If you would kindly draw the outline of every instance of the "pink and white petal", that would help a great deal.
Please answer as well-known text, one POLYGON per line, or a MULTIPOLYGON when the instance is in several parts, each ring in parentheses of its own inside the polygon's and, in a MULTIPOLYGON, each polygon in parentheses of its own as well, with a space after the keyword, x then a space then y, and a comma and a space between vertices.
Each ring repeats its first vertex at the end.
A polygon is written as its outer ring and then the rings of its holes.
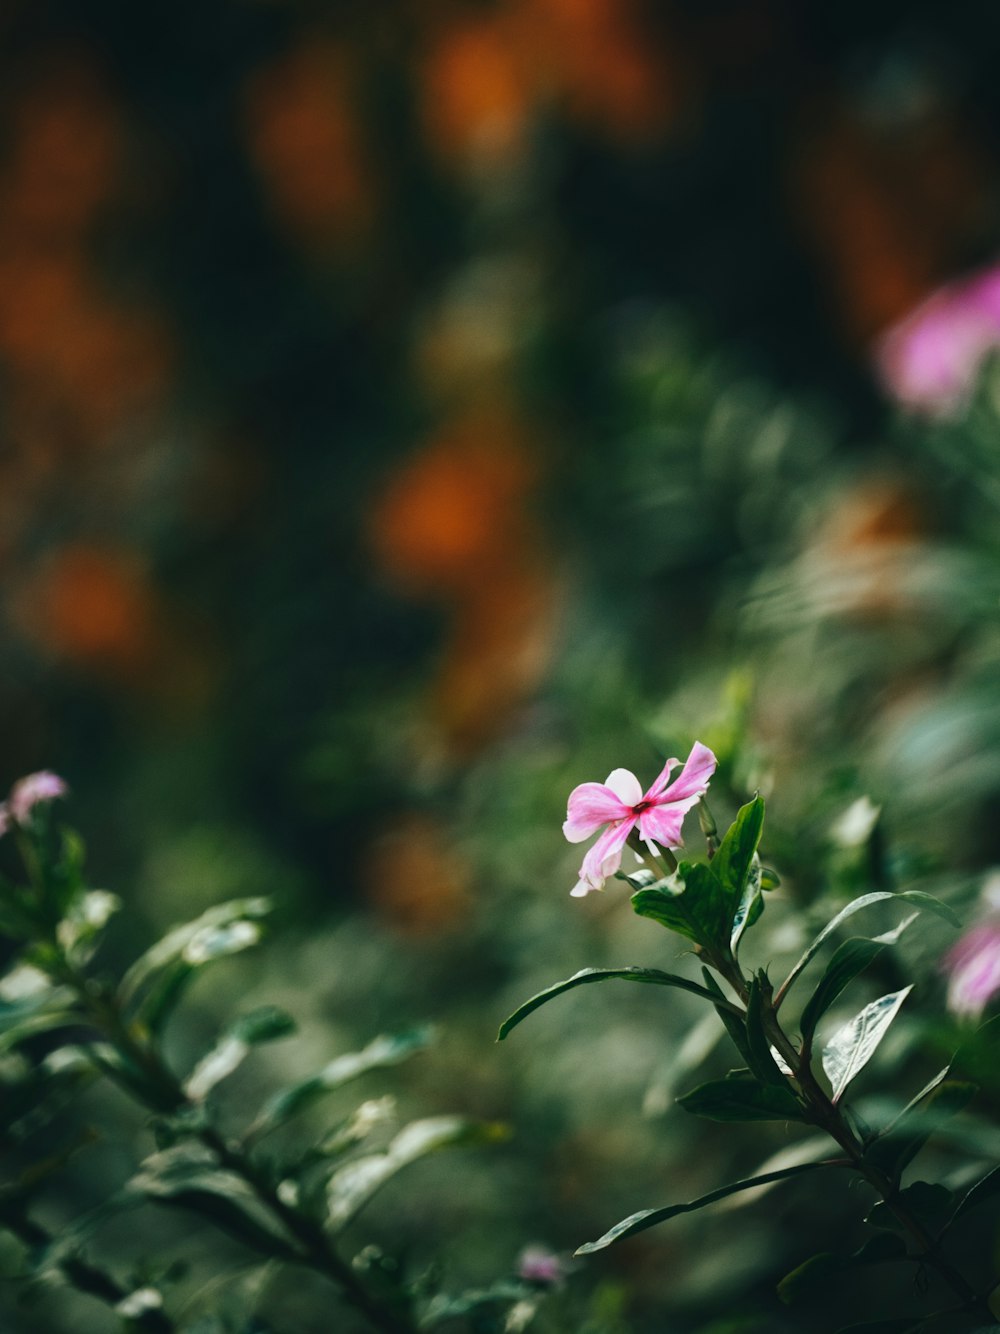
MULTIPOLYGON (((667 801, 678 803, 692 796, 697 800, 707 789, 709 781, 717 766, 717 759, 711 749, 696 741, 677 780, 657 796, 660 802, 667 801)), ((690 809, 692 802, 684 809, 690 809)))
POLYGON ((682 827, 685 810, 671 804, 664 806, 653 806, 642 812, 639 818, 639 832, 642 839, 654 841, 664 847, 673 848, 683 846, 682 827))
POLYGON ((672 758, 667 760, 662 770, 645 795, 647 799, 659 795, 665 787, 673 770, 681 762, 676 758, 672 758))
POLYGON ((614 874, 620 868, 622 852, 628 837, 636 822, 635 819, 627 819, 606 829, 586 854, 580 869, 580 880, 587 883, 591 888, 602 888, 606 879, 614 874))
POLYGON ((629 808, 634 807, 642 800, 643 794, 638 778, 630 771, 626 769, 620 768, 613 771, 606 780, 606 786, 629 808))
POLYGON ((564 836, 571 842, 579 842, 589 837, 602 826, 623 819, 629 814, 629 810, 611 789, 602 784, 592 782, 577 786, 569 796, 567 818, 563 825, 564 836))

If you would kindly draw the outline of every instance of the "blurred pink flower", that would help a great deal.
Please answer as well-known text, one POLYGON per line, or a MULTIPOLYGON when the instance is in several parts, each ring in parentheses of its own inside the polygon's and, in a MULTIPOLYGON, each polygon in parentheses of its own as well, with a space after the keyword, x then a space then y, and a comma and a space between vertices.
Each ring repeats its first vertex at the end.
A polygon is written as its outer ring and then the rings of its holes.
POLYGON ((519 1278, 528 1282, 554 1286, 565 1278, 568 1266, 563 1258, 543 1246, 533 1245, 524 1248, 519 1257, 517 1271, 519 1278))
POLYGON ((968 277, 942 287, 879 338, 875 351, 876 370, 889 393, 908 408, 945 415, 960 409, 973 385, 983 359, 991 350, 1000 346, 1000 263, 968 277))
POLYGON ((63 797, 68 793, 68 786, 62 778, 50 771, 39 771, 17 781, 13 786, 6 802, 0 809, 0 834, 6 832, 10 819, 19 824, 25 824, 35 806, 63 797))
POLYGON ((944 966, 949 976, 947 999, 948 1010, 960 1017, 978 1017, 988 1004, 1000 991, 1000 915, 994 915, 974 926, 963 935, 945 957, 944 966))
POLYGON ((577 786, 569 796, 567 818, 563 826, 564 835, 572 843, 583 841, 603 826, 608 826, 585 856, 579 872, 580 880, 570 893, 578 897, 603 888, 605 881, 618 870, 626 841, 634 828, 655 854, 660 846, 671 848, 682 846, 681 828, 684 816, 704 794, 717 764, 716 756, 700 742, 696 742, 678 778, 668 786, 668 778, 680 760, 670 759, 645 795, 635 775, 624 769, 615 769, 603 784, 591 782, 577 786))

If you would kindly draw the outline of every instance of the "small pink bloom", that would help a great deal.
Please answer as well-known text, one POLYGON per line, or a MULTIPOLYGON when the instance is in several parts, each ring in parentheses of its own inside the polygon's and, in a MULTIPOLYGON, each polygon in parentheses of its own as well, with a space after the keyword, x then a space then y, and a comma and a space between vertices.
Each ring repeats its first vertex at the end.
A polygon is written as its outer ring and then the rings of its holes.
POLYGON ((68 791, 68 786, 62 778, 50 771, 40 771, 18 780, 11 789, 3 814, 19 824, 25 824, 36 805, 64 797, 68 791))
POLYGON ((961 937, 945 957, 944 966, 949 975, 947 1004, 950 1011, 960 1017, 978 1017, 988 1004, 1000 991, 1000 916, 995 915, 974 926, 961 937))
POLYGON ((583 841, 605 825, 604 831, 584 857, 578 883, 571 892, 573 896, 583 896, 592 890, 602 889, 606 880, 618 870, 625 844, 633 829, 638 828, 639 836, 657 853, 660 846, 671 848, 682 846, 681 828, 684 816, 704 794, 717 764, 716 756, 700 742, 696 742, 678 778, 668 785, 669 776, 680 760, 670 759, 645 795, 636 776, 626 769, 613 770, 604 784, 586 783, 579 786, 570 794, 566 821, 563 826, 564 835, 571 842, 583 841))
POLYGON ((1000 347, 1000 265, 996 265, 940 288, 879 338, 875 351, 876 370, 891 395, 909 408, 944 415, 961 409, 973 385, 982 361, 991 350, 1000 347))
POLYGON ((530 1282, 547 1285, 554 1285, 562 1281, 566 1276, 567 1266, 563 1258, 544 1247, 535 1245, 526 1247, 519 1256, 517 1272, 520 1279, 530 1282))

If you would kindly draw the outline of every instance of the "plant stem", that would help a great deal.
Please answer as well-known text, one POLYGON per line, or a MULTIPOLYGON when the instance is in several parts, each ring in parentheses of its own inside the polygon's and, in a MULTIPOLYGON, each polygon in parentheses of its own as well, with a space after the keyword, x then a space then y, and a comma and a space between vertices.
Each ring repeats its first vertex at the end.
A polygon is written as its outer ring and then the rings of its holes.
MULTIPOLYGON (((110 1274, 77 1255, 68 1255, 57 1260, 56 1265, 66 1278, 77 1290, 95 1297, 113 1308, 130 1296, 130 1291, 122 1287, 110 1274)), ((23 1209, 13 1202, 7 1201, 0 1212, 1 1223, 32 1249, 46 1249, 56 1240, 43 1227, 27 1216, 23 1209)), ((152 1334, 174 1334, 176 1327, 162 1309, 148 1308, 129 1318, 140 1328, 152 1334)))
MULTIPOLYGON (((340 1257, 318 1222, 282 1200, 273 1184, 247 1154, 227 1143, 212 1127, 202 1127, 193 1133, 221 1164, 244 1182, 298 1246, 297 1261, 337 1284, 346 1300, 384 1334, 414 1334, 415 1327, 410 1319, 370 1293, 349 1264, 340 1257)), ((163 1115, 197 1111, 197 1105, 191 1100, 152 1044, 137 1037, 125 1022, 112 992, 94 985, 66 963, 63 979, 74 987, 95 1025, 101 1029, 123 1059, 143 1075, 145 1101, 151 1109, 163 1115)), ((141 1096, 134 1081, 110 1066, 106 1072, 133 1097, 141 1096)))
MULTIPOLYGON (((771 998, 764 1007, 763 1020, 768 1039, 791 1071, 796 1091, 805 1103, 809 1119, 831 1136, 844 1151, 854 1169, 867 1180, 894 1215, 919 1249, 919 1258, 935 1269, 962 1301, 964 1309, 982 1312, 989 1322, 993 1319, 985 1298, 976 1292, 957 1269, 941 1254, 936 1241, 907 1207, 896 1184, 876 1166, 866 1159, 864 1149, 845 1120, 839 1108, 828 1096, 816 1079, 811 1066, 811 1053, 806 1045, 800 1051, 780 1026, 776 1011, 776 998, 771 998)), ((731 958, 714 961, 714 965, 746 1005, 749 993, 746 981, 737 962, 731 958)))

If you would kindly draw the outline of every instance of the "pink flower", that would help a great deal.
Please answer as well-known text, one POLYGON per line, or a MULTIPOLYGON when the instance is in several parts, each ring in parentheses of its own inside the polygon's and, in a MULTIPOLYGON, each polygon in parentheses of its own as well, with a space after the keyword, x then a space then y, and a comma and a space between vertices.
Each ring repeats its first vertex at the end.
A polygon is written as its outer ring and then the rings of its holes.
POLYGON ((525 1247, 519 1256, 517 1269, 518 1277, 525 1281, 549 1286, 560 1283, 566 1275, 567 1267, 565 1260, 545 1247, 535 1245, 525 1247))
POLYGON ((983 360, 990 351, 1000 346, 1000 265, 995 265, 939 289, 880 337, 875 350, 876 369, 891 395, 908 407, 942 415, 961 409, 983 360))
POLYGON ((17 781, 13 786, 6 802, 0 809, 0 834, 6 831, 10 818, 19 824, 25 824, 35 806, 63 797, 68 793, 68 786, 62 778, 50 771, 39 771, 17 781))
POLYGON ((696 742, 678 778, 668 786, 668 778, 680 760, 670 759, 645 795, 635 775, 624 769, 614 769, 604 784, 586 783, 575 788, 569 796, 567 818, 563 826, 564 835, 572 843, 583 841, 603 826, 607 827, 583 859, 578 883, 571 892, 573 896, 583 896, 592 890, 602 889, 606 880, 618 870, 626 841, 634 828, 655 854, 661 846, 671 848, 682 846, 681 828, 684 816, 704 794, 717 764, 716 756, 700 742, 696 742))
POLYGON ((961 937, 945 957, 944 966, 949 975, 947 998, 948 1010, 960 1017, 978 1017, 988 1004, 1000 991, 1000 916, 995 915, 973 927, 961 937))

